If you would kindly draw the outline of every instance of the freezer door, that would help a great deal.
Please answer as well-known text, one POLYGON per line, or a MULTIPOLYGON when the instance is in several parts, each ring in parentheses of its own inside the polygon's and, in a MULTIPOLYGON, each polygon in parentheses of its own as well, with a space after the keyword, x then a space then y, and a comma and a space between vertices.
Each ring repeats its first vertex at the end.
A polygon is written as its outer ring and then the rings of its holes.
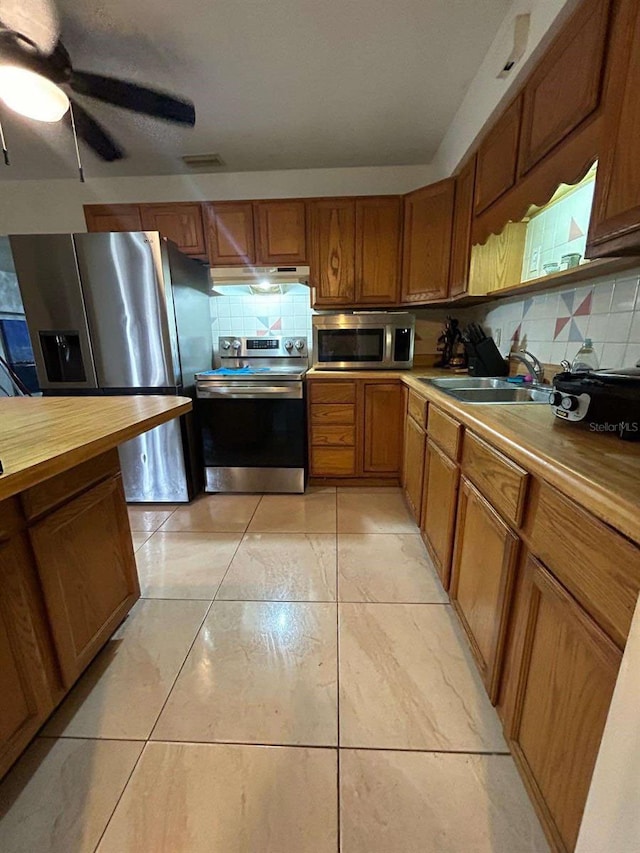
POLYGON ((180 419, 176 418, 120 445, 119 452, 125 496, 128 502, 174 503, 185 502, 190 499, 187 470, 180 419))
POLYGON ((98 387, 97 379, 72 235, 56 234, 52 235, 10 235, 10 243, 34 353, 39 383, 42 390, 92 390, 98 387))
POLYGON ((156 231, 74 234, 74 239, 91 337, 98 385, 103 389, 168 388, 178 386, 180 377, 175 319, 171 291, 165 287, 159 235, 156 231))

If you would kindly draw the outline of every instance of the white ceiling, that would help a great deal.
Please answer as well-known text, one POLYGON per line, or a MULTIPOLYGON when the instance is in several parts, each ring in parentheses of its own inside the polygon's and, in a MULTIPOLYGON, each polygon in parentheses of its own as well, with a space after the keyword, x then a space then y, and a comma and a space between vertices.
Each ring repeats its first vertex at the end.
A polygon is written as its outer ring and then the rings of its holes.
MULTIPOLYGON (((194 130, 180 128, 84 99, 84 103, 110 130, 131 156, 119 164, 103 164, 83 148, 86 173, 100 176, 170 174, 188 170, 178 158, 183 154, 219 153, 229 171, 302 168, 422 164, 430 162, 510 4, 510 0, 181 0, 165 0, 160 11, 158 0, 59 0, 64 40, 77 68, 116 75, 189 96, 196 104, 197 122, 194 130)), ((0 167, 0 179, 72 177, 75 173, 72 143, 65 128, 22 119, 5 109, 0 112, 12 160, 11 168, 0 167)))

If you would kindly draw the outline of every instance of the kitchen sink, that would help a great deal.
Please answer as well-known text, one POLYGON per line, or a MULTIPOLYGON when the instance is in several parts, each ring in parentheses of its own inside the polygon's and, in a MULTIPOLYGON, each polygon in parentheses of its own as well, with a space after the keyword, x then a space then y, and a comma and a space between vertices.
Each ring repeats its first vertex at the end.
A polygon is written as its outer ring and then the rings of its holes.
POLYGON ((484 377, 467 377, 463 377, 436 379, 423 379, 422 381, 442 389, 462 389, 511 388, 513 385, 500 378, 484 377))
POLYGON ((460 377, 443 379, 422 379, 423 383, 432 385, 452 397, 462 402, 476 404, 504 404, 525 403, 548 404, 550 387, 538 385, 515 385, 499 378, 486 378, 460 377))

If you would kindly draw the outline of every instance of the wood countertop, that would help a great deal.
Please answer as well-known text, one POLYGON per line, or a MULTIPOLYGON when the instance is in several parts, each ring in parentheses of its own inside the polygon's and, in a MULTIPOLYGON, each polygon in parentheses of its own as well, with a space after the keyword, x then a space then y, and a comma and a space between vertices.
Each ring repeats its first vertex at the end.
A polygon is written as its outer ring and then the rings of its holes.
POLYGON ((308 377, 314 379, 400 379, 409 387, 450 414, 534 474, 547 482, 635 542, 640 544, 640 442, 623 442, 616 435, 592 433, 586 425, 565 423, 556 418, 548 406, 537 404, 464 404, 420 380, 442 376, 454 377, 455 373, 433 368, 415 368, 410 371, 309 371, 308 377))
POLYGON ((191 410, 192 402, 190 398, 163 395, 153 396, 73 397, 28 397, 3 399, 0 403, 0 458, 5 472, 0 476, 0 501, 98 455, 136 436, 191 410))

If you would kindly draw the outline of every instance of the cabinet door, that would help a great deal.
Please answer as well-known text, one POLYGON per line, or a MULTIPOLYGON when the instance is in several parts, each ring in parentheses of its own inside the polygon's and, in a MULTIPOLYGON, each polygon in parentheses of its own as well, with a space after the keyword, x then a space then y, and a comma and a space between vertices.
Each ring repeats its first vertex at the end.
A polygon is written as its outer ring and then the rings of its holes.
POLYGON ((466 632, 491 701, 495 704, 497 696, 517 555, 518 539, 493 508, 463 476, 458 509, 455 552, 451 580, 450 597, 466 632))
POLYGON ((475 213, 479 214, 487 208, 514 185, 516 177, 520 124, 522 109, 522 96, 520 96, 505 110, 478 149, 475 194, 475 213))
POLYGON ((355 201, 351 199, 325 199, 312 203, 310 208, 312 253, 310 258, 311 266, 311 281, 315 289, 315 304, 319 306, 342 305, 353 305, 355 300, 355 201))
POLYGON ((405 195, 402 283, 401 299, 402 303, 425 302, 435 299, 446 298, 448 290, 454 203, 454 179, 448 179, 405 195))
POLYGON ((2 568, 2 583, 0 587, 0 776, 12 763, 36 732, 54 706, 54 700, 46 675, 47 668, 45 638, 40 635, 40 616, 37 611, 37 604, 32 557, 25 534, 19 533, 0 543, 0 564, 2 568))
POLYGON ((527 82, 524 93, 519 172, 524 174, 567 136, 598 107, 600 99, 610 0, 595 0, 595 2, 582 3, 560 32, 527 82))
POLYGON ((455 523, 459 478, 459 470, 457 464, 449 459, 432 441, 427 439, 421 527, 424 539, 445 590, 448 590, 455 529, 455 523))
POLYGON ((254 213, 257 241, 257 262, 261 264, 292 265, 307 263, 307 239, 306 204, 302 201, 267 201, 254 203, 254 213))
POLYGON ((403 400, 401 383, 372 383, 366 382, 364 386, 364 453, 363 472, 386 474, 399 473, 401 462, 402 444, 403 400))
POLYGON ((613 255, 640 255, 640 159, 637 155, 638 137, 640 133, 640 99, 638 95, 640 84, 640 5, 634 0, 622 0, 615 22, 609 53, 609 73, 604 110, 604 121, 592 215, 590 222, 586 255, 591 258, 613 255))
POLYGON ((529 557, 524 567, 528 589, 520 617, 524 641, 521 656, 516 668, 517 696, 513 715, 507 726, 511 749, 558 850, 568 851, 574 849, 598 750, 620 663, 622 653, 566 591, 538 561, 529 557))
POLYGON ((143 230, 142 221, 139 204, 115 204, 113 205, 84 205, 84 212, 88 232, 107 232, 138 231, 143 230))
POLYGON ((455 202, 453 222, 449 291, 449 296, 458 296, 467 292, 469 282, 471 247, 471 233, 476 164, 475 154, 458 174, 455 180, 455 202))
POLYGON ((144 204, 140 206, 141 210, 142 225, 145 230, 156 230, 175 243, 185 253, 191 255, 202 255, 206 253, 201 205, 197 203, 165 203, 161 204, 144 204))
POLYGON ((407 416, 405 426, 402 480, 406 499, 412 513, 418 524, 421 517, 421 512, 424 466, 425 460, 425 448, 426 430, 412 418, 407 416))
POLYGON ((357 304, 390 305, 397 303, 399 294, 400 259, 402 211, 402 201, 400 197, 364 198, 356 200, 356 243, 355 266, 356 300, 357 304))
POLYGON ((117 476, 102 483, 64 505, 31 528, 30 534, 65 686, 70 686, 110 636, 139 596, 139 587, 121 478, 117 476))
POLYGON ((251 202, 218 202, 205 204, 208 253, 211 266, 240 266, 255 263, 256 259, 254 236, 253 213, 253 206, 251 202))

